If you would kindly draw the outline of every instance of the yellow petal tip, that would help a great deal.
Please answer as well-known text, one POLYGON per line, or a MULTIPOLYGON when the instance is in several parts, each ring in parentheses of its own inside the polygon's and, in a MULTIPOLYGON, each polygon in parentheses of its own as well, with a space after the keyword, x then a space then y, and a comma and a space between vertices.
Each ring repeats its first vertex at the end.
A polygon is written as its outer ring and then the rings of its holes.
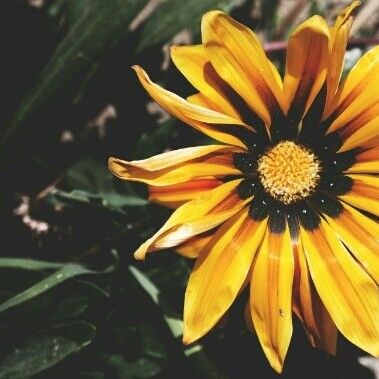
POLYGON ((219 17, 223 17, 227 15, 223 12, 219 10, 213 10, 204 14, 202 17, 201 23, 203 32, 204 34, 204 30, 207 30, 210 26, 210 25, 215 23, 219 17))
POLYGON ((173 61, 176 66, 175 58, 176 59, 177 57, 176 56, 181 47, 182 47, 184 46, 171 45, 170 48, 170 54, 171 58, 173 61))
POLYGON ((195 340, 195 339, 190 337, 189 335, 184 333, 182 340, 182 341, 184 345, 188 345, 194 342, 195 340))
POLYGON ((145 80, 145 81, 148 80, 148 77, 146 73, 142 67, 138 65, 134 65, 130 67, 135 71, 135 72, 140 80, 140 81, 145 80))
POLYGON ((180 46, 175 45, 171 45, 170 47, 170 51, 171 53, 179 48, 180 46))
POLYGON ((146 252, 146 251, 143 247, 143 245, 141 245, 134 253, 134 257, 136 260, 143 261, 145 260, 146 252))
POLYGON ((113 157, 109 157, 108 160, 108 168, 113 174, 114 172, 114 165, 116 164, 117 158, 113 157))
POLYGON ((266 355, 271 366, 277 373, 281 374, 283 370, 283 365, 284 362, 275 354, 271 355, 271 354, 266 355))
POLYGON ((117 164, 118 160, 119 161, 121 160, 115 157, 109 157, 108 160, 108 166, 112 166, 111 165, 117 164))
POLYGON ((225 13, 220 10, 212 10, 207 12, 203 15, 203 19, 205 19, 213 17, 219 15, 225 15, 225 13))
POLYGON ((136 253, 138 252, 134 253, 134 257, 136 260, 143 261, 145 260, 145 256, 143 256, 139 254, 136 253))
POLYGON ((125 180, 129 180, 130 176, 126 167, 127 163, 126 161, 123 161, 117 158, 111 157, 108 160, 108 168, 112 174, 119 178, 125 180))

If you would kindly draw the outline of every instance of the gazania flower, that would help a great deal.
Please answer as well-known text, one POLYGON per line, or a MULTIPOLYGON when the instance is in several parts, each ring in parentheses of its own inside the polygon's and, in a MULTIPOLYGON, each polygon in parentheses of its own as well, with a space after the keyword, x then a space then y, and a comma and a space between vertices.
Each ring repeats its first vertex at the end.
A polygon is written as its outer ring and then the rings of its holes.
POLYGON ((372 355, 379 355, 379 159, 379 46, 364 55, 340 84, 340 79, 347 40, 351 24, 351 13, 359 2, 355 2, 340 14, 331 28, 321 16, 310 17, 293 32, 288 44, 284 80, 267 57, 255 33, 220 11, 208 12, 202 19, 202 45, 173 47, 171 53, 174 64, 199 92, 185 100, 153 83, 139 66, 134 67, 140 81, 152 98, 173 115, 215 140, 218 144, 180 149, 143 160, 129 162, 114 158, 109 161, 110 170, 121 179, 148 183, 152 200, 177 209, 163 226, 135 252, 136 259, 144 259, 148 252, 175 247, 183 254, 197 259, 186 289, 184 311, 184 343, 192 343, 212 329, 246 286, 251 286, 248 311, 264 352, 275 370, 281 372, 292 334, 292 312, 301 319, 312 345, 335 354, 337 329, 350 341, 372 355))

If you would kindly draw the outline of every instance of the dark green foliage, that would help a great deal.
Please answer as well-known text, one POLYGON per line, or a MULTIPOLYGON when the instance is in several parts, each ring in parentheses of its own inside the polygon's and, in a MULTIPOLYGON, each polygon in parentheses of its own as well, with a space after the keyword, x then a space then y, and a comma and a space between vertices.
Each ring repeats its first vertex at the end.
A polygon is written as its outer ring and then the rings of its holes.
MULTIPOLYGON (((180 0, 167 0, 157 9, 153 16, 146 23, 143 29, 140 41, 138 47, 138 52, 157 44, 166 42, 171 40, 174 35, 185 28, 199 27, 199 22, 203 14, 210 10, 219 9, 225 11, 229 11, 238 3, 242 4, 242 1, 234 0, 188 0, 184 2, 180 0)), ((198 33, 198 30, 194 32, 198 33)))
POLYGON ((66 358, 70 355, 79 351, 92 342, 95 337, 96 328, 90 324, 82 322, 75 324, 70 324, 57 328, 52 329, 47 332, 32 337, 20 343, 10 354, 5 357, 0 366, 0 378, 24 378, 26 375, 31 376, 47 370, 66 358))
POLYGON ((75 6, 69 6, 68 21, 69 30, 56 49, 46 66, 41 73, 36 84, 20 105, 12 121, 3 130, 0 146, 5 144, 20 125, 24 122, 27 117, 41 106, 52 96, 73 80, 82 77, 103 59, 104 55, 122 39, 127 32, 127 25, 142 7, 146 4, 147 0, 110 0, 106 1, 98 0, 81 1, 75 6))
MULTIPOLYGON (((210 0, 165 0, 133 31, 129 25, 146 5, 148 0, 47 0, 40 9, 32 8, 26 0, 2 0, 0 4, 0 39, 2 50, 0 124, 0 378, 77 379, 182 378, 279 378, 268 365, 255 336, 246 330, 243 315, 247 298, 244 292, 230 310, 226 327, 216 329, 192 347, 182 345, 182 311, 185 288, 193 263, 169 251, 153 254, 142 264, 134 260, 132 252, 162 224, 171 211, 149 203, 146 186, 124 182, 112 176, 106 167, 109 156, 127 159, 143 159, 170 149, 209 143, 208 139, 179 122, 147 110, 148 99, 129 66, 140 63, 157 82, 185 97, 195 91, 171 64, 167 65, 161 49, 185 28, 191 32, 194 44, 199 42, 201 14, 211 9, 223 9, 243 23, 258 29, 268 39, 275 35, 280 19, 278 1, 210 0), (108 118, 97 117, 110 106, 115 110, 108 118)), ((339 358, 332 358, 310 348, 301 326, 295 320, 295 334, 282 379, 299 377, 316 378, 371 378, 368 372, 355 361, 362 353, 341 339, 339 358)), ((282 51, 273 56, 283 69, 284 55, 282 51)), ((284 34, 293 26, 287 25, 284 34)))

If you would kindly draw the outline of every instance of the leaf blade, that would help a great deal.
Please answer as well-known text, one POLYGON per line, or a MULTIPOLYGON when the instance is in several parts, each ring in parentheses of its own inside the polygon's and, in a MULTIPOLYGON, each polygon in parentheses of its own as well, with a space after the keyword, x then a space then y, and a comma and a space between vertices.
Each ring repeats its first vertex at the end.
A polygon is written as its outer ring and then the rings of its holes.
POLYGON ((78 352, 93 341, 95 337, 96 329, 93 325, 85 322, 80 322, 73 324, 67 325, 33 337, 23 342, 7 356, 3 360, 0 364, 0 379, 13 378, 15 379, 28 377, 49 369, 72 354, 78 352))
POLYGON ((24 99, 17 110, 13 119, 3 130, 0 139, 0 147, 3 147, 19 126, 36 110, 44 104, 47 100, 81 73, 88 71, 93 64, 100 61, 104 55, 127 34, 128 30, 127 26, 133 18, 148 0, 91 0, 90 5, 76 22, 66 36, 58 46, 51 58, 43 70, 36 85, 24 99))
POLYGON ((112 264, 106 269, 101 271, 97 271, 89 269, 79 264, 73 263, 68 263, 61 268, 25 290, 17 294, 4 302, 0 306, 0 313, 5 311, 29 300, 57 286, 65 281, 80 275, 91 274, 105 274, 110 272, 114 270, 115 266, 116 265, 112 264))

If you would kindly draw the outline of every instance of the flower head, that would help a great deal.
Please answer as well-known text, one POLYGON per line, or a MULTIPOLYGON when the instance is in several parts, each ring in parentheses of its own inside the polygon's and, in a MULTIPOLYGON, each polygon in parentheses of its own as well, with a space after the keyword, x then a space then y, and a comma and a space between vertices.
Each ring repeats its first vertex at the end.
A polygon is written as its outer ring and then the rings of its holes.
POLYGON ((134 67, 140 81, 150 96, 173 115, 220 143, 181 149, 140 161, 129 162, 114 158, 109 161, 110 170, 120 178, 149 184, 151 200, 177 208, 164 226, 136 250, 135 257, 143 260, 147 253, 175 246, 183 254, 197 259, 186 290, 184 312, 184 343, 192 343, 213 328, 243 289, 250 285, 249 314, 264 351, 274 369, 281 372, 291 338, 293 312, 301 320, 313 346, 335 353, 337 329, 350 341, 373 355, 379 355, 379 151, 379 96, 375 82, 379 77, 379 46, 364 54, 341 84, 340 79, 353 10, 359 4, 356 0, 340 14, 331 28, 321 16, 310 17, 293 32, 288 44, 284 81, 267 57, 254 32, 219 11, 208 12, 202 19, 202 45, 173 47, 171 53, 175 65, 199 92, 185 100, 153 83, 140 67, 134 67))

